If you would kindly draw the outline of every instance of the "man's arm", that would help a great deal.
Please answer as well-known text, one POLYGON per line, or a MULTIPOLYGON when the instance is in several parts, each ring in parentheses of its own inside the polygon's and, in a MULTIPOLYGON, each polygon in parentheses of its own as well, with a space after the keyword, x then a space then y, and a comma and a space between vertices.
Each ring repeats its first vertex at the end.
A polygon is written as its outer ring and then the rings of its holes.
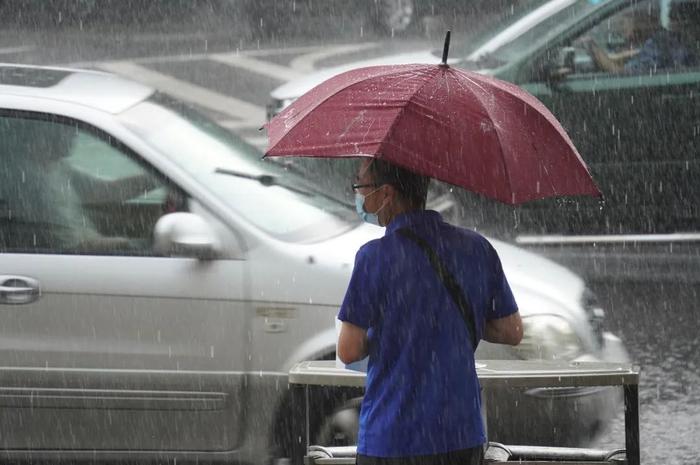
POLYGON ((503 344, 515 345, 519 344, 523 336, 523 327, 521 318, 518 311, 506 317, 486 321, 486 325, 484 338, 487 342, 503 344))
POLYGON ((362 359, 367 356, 367 330, 353 324, 346 322, 342 322, 337 348, 337 355, 343 363, 348 364, 355 362, 362 359))
POLYGON ((601 70, 613 73, 619 73, 624 70, 624 64, 623 60, 613 56, 602 49, 595 41, 590 41, 588 49, 597 65, 601 70))

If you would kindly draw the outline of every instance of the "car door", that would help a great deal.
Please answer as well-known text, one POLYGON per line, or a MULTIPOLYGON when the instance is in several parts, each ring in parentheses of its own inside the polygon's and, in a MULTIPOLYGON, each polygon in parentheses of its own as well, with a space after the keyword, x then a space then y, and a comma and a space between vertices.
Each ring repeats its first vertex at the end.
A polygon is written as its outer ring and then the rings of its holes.
POLYGON ((226 245, 237 240, 197 202, 116 139, 82 122, 47 114, 1 110, 0 115, 0 395, 0 448, 9 451, 83 450, 96 451, 231 451, 240 445, 245 391, 243 379, 247 361, 248 311, 244 285, 246 261, 226 255, 210 260, 158 256, 153 250, 153 229, 157 220, 167 212, 197 210, 226 245))
MULTIPOLYGON (((698 7, 698 1, 645 0, 594 19, 584 18, 564 35, 532 57, 525 66, 523 86, 545 103, 562 123, 590 168, 605 197, 604 203, 585 200, 576 201, 574 207, 557 208, 556 201, 542 202, 529 207, 523 215, 524 223, 545 225, 540 232, 591 235, 648 234, 700 231, 700 212, 696 201, 700 196, 700 185, 695 181, 700 173, 700 157, 695 147, 700 121, 700 106, 697 101, 700 90, 700 68, 696 59, 672 66, 637 67, 628 65, 639 59, 648 41, 654 40, 653 32, 635 45, 625 41, 621 26, 633 7, 656 21, 655 30, 668 34, 669 14, 678 3, 698 7), (621 57, 620 70, 605 69, 597 62, 590 46, 591 42, 621 57)), ((687 20, 677 24, 675 32, 686 41, 683 47, 697 59, 698 18, 683 17, 687 20)))

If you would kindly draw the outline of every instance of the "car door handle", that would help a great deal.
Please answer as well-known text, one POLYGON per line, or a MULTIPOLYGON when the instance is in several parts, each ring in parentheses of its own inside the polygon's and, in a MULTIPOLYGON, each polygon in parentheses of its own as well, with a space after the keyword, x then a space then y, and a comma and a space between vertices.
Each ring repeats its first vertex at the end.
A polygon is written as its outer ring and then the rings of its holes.
POLYGON ((21 276, 0 275, 0 304, 19 305, 24 304, 28 304, 37 300, 41 295, 41 289, 38 281, 32 278, 21 276))

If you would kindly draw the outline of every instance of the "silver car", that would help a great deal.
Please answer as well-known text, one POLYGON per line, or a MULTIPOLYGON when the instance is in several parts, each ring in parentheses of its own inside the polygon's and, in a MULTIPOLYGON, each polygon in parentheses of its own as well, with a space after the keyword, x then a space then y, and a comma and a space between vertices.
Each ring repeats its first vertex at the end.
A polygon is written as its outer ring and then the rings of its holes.
MULTIPOLYGON (((260 153, 180 102, 144 86, 109 74, 53 68, 0 65, 0 328, 0 453, 8 460, 135 460, 267 462, 270 458, 290 456, 298 439, 287 382, 287 371, 296 361, 335 357, 334 318, 348 282, 356 249, 383 230, 360 222, 351 208, 319 191, 285 167, 260 160, 260 153)), ((479 358, 544 358, 625 361, 628 355, 618 338, 602 330, 603 314, 578 276, 546 259, 494 240, 526 324, 526 338, 518 349, 481 344, 479 358)), ((563 436, 594 434, 614 413, 615 393, 607 390, 541 391, 489 393, 489 431, 494 439, 525 438, 531 421, 552 440, 554 430, 563 436)), ((318 410, 313 432, 329 426, 342 398, 330 397, 318 410)))

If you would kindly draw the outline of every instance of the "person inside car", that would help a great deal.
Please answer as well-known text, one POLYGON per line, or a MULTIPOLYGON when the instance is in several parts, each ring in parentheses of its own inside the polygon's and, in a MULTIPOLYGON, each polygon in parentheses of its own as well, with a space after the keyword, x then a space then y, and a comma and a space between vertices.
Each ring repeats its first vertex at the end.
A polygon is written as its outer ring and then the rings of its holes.
POLYGON ((687 23, 685 19, 688 7, 697 9, 698 3, 688 3, 687 5, 671 4, 667 24, 663 26, 658 8, 652 8, 647 1, 627 10, 611 20, 611 29, 619 33, 626 40, 626 45, 622 51, 607 51, 600 47, 594 39, 586 37, 581 42, 587 48, 599 69, 613 73, 624 73, 639 74, 659 70, 693 66, 697 64, 697 56, 687 44, 687 23))
POLYGON ((18 249, 33 248, 74 251, 78 253, 105 252, 128 249, 130 245, 128 238, 104 236, 94 224, 84 205, 116 202, 133 197, 155 187, 154 180, 147 176, 137 176, 114 180, 106 180, 82 171, 72 166, 68 159, 78 131, 74 126, 36 119, 15 119, 10 122, 3 121, 0 127, 0 196, 3 200, 7 224, 2 242, 3 248, 18 249))

